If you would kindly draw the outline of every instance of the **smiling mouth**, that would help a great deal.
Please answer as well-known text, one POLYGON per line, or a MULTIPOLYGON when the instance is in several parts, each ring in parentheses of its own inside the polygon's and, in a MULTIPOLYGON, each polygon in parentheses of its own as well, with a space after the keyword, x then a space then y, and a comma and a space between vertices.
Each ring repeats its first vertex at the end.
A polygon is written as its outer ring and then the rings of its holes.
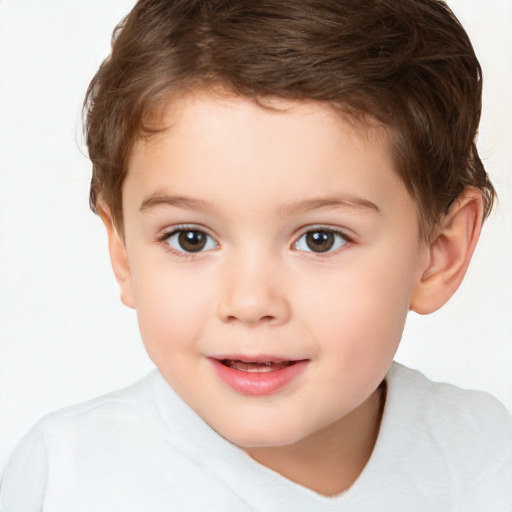
POLYGON ((248 396, 263 396, 273 394, 290 385, 305 371, 310 359, 299 359, 291 360, 269 355, 245 356, 232 354, 220 356, 210 358, 217 375, 223 383, 236 392, 248 396))
POLYGON ((222 359, 219 363, 229 368, 243 372, 258 373, 266 373, 278 371, 293 365, 299 361, 282 361, 276 362, 272 361, 260 362, 249 362, 233 359, 222 359))

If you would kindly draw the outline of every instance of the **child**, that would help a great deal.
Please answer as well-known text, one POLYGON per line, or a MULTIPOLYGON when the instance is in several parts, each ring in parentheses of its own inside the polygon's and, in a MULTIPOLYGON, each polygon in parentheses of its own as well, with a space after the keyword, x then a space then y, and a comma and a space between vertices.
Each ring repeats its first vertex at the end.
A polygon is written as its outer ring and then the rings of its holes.
POLYGON ((124 303, 137 311, 143 343, 158 369, 131 387, 45 417, 24 439, 6 469, 2 489, 3 511, 52 511, 211 510, 226 511, 512 511, 512 421, 502 406, 485 394, 432 383, 422 375, 392 362, 409 309, 425 315, 439 309, 459 287, 495 196, 474 144, 480 114, 481 70, 466 34, 446 5, 436 0, 245 0, 140 0, 117 31, 112 53, 91 83, 86 103, 88 147, 93 166, 91 205, 106 225, 112 263, 124 303))

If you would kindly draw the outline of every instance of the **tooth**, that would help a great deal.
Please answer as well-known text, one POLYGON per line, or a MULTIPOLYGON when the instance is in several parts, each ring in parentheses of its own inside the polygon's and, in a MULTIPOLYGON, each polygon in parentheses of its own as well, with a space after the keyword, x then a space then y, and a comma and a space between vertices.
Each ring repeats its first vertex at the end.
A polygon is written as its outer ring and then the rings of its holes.
POLYGON ((271 361, 259 362, 251 362, 239 360, 226 360, 228 359, 222 361, 223 364, 228 367, 239 371, 255 373, 258 372, 268 372, 277 371, 282 369, 293 364, 293 361, 289 361, 275 362, 271 361))

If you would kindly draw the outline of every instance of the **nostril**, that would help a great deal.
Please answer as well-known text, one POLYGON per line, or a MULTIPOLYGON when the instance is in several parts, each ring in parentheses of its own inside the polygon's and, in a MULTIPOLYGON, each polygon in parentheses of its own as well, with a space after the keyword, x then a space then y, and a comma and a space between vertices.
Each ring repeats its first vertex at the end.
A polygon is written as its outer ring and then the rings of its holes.
POLYGON ((238 321, 242 321, 247 324, 267 323, 273 321, 277 317, 270 315, 258 316, 240 315, 241 316, 233 315, 229 315, 226 320, 230 322, 238 321))

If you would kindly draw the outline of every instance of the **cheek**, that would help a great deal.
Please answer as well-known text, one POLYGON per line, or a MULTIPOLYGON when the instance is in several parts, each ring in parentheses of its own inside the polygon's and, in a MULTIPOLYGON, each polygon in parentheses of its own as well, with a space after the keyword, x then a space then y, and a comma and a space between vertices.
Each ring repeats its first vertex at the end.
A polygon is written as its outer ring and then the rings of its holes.
POLYGON ((154 265, 143 268, 134 269, 133 276, 133 286, 137 307, 137 313, 140 331, 143 341, 150 356, 154 360, 163 358, 170 353, 177 354, 180 350, 192 348, 201 337, 205 318, 209 309, 208 289, 195 281, 192 276, 188 276, 182 272, 159 271, 158 266, 154 265))
POLYGON ((409 302, 411 291, 411 280, 406 267, 398 261, 392 267, 372 257, 366 260, 359 259, 356 265, 350 265, 350 270, 343 269, 326 277, 321 287, 317 281, 317 292, 303 297, 303 314, 310 319, 309 326, 316 331, 316 336, 320 343, 329 339, 330 348, 335 354, 353 364, 358 364, 392 358, 400 340, 409 308, 409 302))

